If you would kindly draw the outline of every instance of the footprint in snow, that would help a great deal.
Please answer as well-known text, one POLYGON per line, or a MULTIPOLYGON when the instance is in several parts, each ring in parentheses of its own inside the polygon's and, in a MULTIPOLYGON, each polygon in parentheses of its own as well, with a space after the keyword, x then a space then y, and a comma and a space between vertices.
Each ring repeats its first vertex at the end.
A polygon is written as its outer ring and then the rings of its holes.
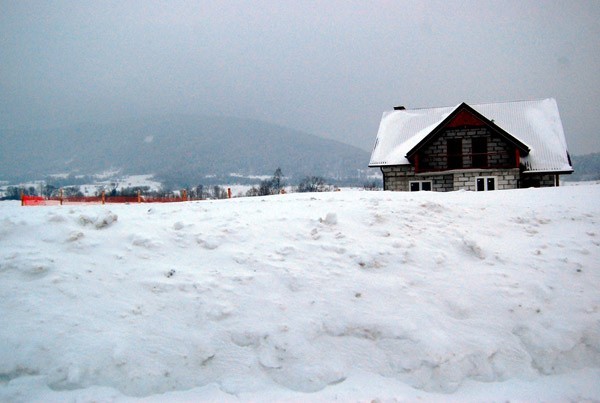
POLYGON ((205 239, 199 238, 195 239, 199 245, 205 249, 209 250, 213 250, 218 248, 219 247, 219 243, 216 239, 210 238, 205 239))

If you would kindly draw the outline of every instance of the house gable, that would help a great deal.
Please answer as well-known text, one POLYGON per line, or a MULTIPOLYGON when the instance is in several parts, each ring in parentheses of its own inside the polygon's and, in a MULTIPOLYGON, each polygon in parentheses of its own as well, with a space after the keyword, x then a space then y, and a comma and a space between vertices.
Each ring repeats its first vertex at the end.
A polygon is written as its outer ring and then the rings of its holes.
POLYGON ((488 119, 467 104, 463 102, 451 113, 443 120, 426 136, 411 149, 407 152, 406 157, 412 162, 415 154, 420 150, 430 143, 445 130, 449 128, 456 128, 460 127, 464 128, 473 127, 486 127, 492 132, 503 138, 507 142, 518 148, 522 156, 527 155, 531 149, 528 146, 498 126, 493 121, 488 119))

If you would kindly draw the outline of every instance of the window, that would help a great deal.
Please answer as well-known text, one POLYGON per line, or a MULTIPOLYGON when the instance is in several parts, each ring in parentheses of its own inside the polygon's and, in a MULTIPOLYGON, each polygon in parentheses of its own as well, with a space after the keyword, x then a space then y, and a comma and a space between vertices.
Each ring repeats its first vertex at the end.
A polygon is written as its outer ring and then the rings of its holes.
POLYGON ((490 191, 495 190, 495 186, 496 178, 494 177, 477 177, 476 180, 476 190, 479 191, 490 191))
POLYGON ((488 164, 487 151, 487 137, 476 137, 472 139, 472 150, 473 154, 472 159, 472 166, 476 168, 486 168, 488 164))
POLYGON ((409 188, 411 192, 420 191, 431 191, 432 189, 432 185, 431 181, 411 181, 409 184, 409 188))
POLYGON ((448 169, 459 169, 463 168, 462 143, 462 139, 448 139, 447 144, 447 149, 448 169))

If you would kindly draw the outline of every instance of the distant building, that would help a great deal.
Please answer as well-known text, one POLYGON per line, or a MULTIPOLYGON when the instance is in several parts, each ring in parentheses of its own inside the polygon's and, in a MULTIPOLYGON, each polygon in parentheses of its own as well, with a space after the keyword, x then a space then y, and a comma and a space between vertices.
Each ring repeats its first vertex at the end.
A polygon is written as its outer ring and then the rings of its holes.
POLYGON ((573 170, 556 102, 553 98, 540 100, 472 105, 463 103, 455 107, 416 109, 396 108, 383 114, 369 167, 379 167, 383 174, 384 190, 405 191, 431 190, 436 191, 469 190, 478 191, 532 187, 558 186, 560 174, 571 174, 573 170))

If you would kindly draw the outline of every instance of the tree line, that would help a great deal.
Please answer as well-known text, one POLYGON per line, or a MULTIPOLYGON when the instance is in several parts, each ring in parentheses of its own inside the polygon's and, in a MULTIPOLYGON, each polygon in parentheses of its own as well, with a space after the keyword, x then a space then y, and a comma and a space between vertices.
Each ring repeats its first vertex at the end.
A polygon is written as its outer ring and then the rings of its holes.
MULTIPOLYGON (((307 176, 300 180, 297 186, 287 186, 284 175, 281 168, 277 168, 271 177, 263 180, 242 194, 236 195, 249 197, 273 195, 286 192, 286 187, 289 191, 298 193, 311 192, 324 192, 338 190, 337 186, 328 183, 326 179, 320 176, 307 176)), ((84 197, 78 185, 58 187, 51 184, 45 184, 38 187, 8 186, 0 200, 19 200, 22 194, 33 196, 58 197, 62 191, 62 197, 84 197)), ((114 182, 107 185, 96 186, 95 196, 99 196, 104 192, 107 197, 122 196, 132 197, 139 195, 161 198, 181 197, 181 190, 176 190, 166 186, 159 190, 151 190, 149 186, 137 186, 118 188, 118 183, 114 182)), ((201 184, 194 186, 184 186, 187 197, 192 200, 215 199, 224 199, 230 197, 227 188, 219 185, 206 186, 201 184)), ((365 184, 363 188, 367 190, 376 190, 380 187, 374 182, 365 184)))

